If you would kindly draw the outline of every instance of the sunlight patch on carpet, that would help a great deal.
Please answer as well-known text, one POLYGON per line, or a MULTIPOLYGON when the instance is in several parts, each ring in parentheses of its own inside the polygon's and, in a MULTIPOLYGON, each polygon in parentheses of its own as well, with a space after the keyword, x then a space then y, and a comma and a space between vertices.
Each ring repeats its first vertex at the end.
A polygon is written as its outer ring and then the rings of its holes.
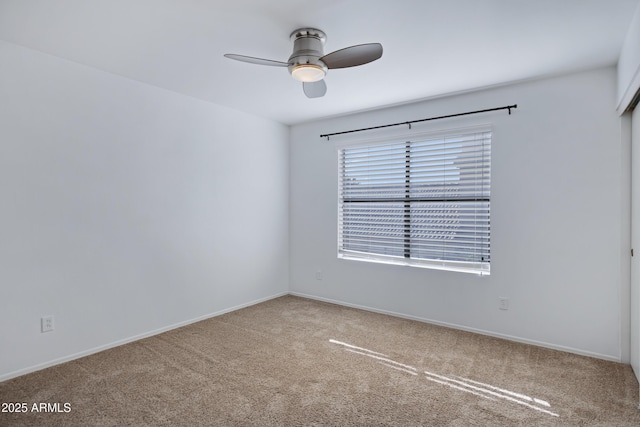
MULTIPOLYGON (((526 395, 481 382, 458 376, 449 377, 424 370, 427 380, 433 382, 489 400, 495 401, 501 399, 530 408, 554 417, 559 417, 558 414, 542 407, 550 408, 551 406, 549 402, 545 400, 528 396, 526 395)), ((345 351, 356 354, 365 356, 376 360, 381 364, 387 367, 416 376, 418 376, 418 370, 413 366, 401 363, 391 359, 385 354, 351 344, 332 339, 328 342, 341 346, 345 351)))
POLYGON ((364 348, 353 345, 339 341, 330 338, 329 342, 335 344, 340 345, 347 348, 355 350, 363 351, 367 353, 376 355, 384 357, 388 357, 387 355, 364 348))
MULTIPOLYGON (((486 394, 500 398, 518 404, 528 407, 535 410, 552 416, 559 417, 559 415, 546 409, 541 408, 530 403, 535 401, 534 399, 528 396, 506 390, 501 389, 495 386, 481 387, 476 386, 466 381, 462 381, 451 378, 426 371, 423 372, 427 375, 427 380, 436 382, 447 385, 453 388, 460 389, 460 386, 464 387, 466 391, 486 394), (513 395, 522 396, 523 400, 513 397, 513 395), (493 390, 501 390, 501 392, 495 391, 493 390)), ((540 400, 543 402, 543 406, 551 406, 548 402, 540 400)), ((471 380, 471 382, 477 382, 471 380)))

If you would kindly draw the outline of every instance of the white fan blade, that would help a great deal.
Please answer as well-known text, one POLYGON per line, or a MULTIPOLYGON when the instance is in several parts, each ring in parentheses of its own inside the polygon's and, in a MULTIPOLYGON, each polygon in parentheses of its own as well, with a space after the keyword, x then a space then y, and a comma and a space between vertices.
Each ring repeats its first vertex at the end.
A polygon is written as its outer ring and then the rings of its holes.
POLYGON ((231 59, 254 64, 272 66, 287 67, 289 63, 278 61, 272 60, 253 57, 241 55, 233 54, 224 54, 225 57, 231 59))
POLYGON ((316 98, 324 96, 326 92, 327 88, 326 84, 323 79, 315 82, 303 82, 303 90, 305 94, 308 98, 316 98))

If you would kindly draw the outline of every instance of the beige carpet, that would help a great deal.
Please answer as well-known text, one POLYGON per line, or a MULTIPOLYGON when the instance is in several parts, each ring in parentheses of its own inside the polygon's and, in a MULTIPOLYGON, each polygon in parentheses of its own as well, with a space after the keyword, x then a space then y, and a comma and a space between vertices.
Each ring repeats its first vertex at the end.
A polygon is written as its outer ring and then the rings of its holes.
POLYGON ((291 296, 286 296, 48 369, 0 383, 0 402, 26 402, 28 413, 0 413, 1 426, 198 426, 202 425, 239 426, 359 425, 438 426, 562 425, 639 426, 638 385, 629 366, 492 338, 291 296), (34 403, 60 404, 47 407, 60 412, 32 412, 34 403))

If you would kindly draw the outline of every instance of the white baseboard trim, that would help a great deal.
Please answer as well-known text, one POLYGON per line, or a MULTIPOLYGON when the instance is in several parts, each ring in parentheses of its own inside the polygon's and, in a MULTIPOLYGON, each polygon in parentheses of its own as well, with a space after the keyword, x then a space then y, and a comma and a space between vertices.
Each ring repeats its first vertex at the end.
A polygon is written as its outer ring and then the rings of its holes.
POLYGON ((392 316, 450 328, 479 334, 521 343, 590 357, 621 363, 621 358, 587 351, 570 347, 562 346, 548 343, 494 332, 430 319, 395 312, 346 302, 297 292, 289 292, 290 295, 334 304, 392 316))
POLYGON ((44 369, 50 367, 77 359, 109 349, 166 332, 172 330, 194 323, 254 305, 287 295, 290 293, 288 291, 273 295, 235 306, 227 308, 195 318, 177 323, 164 327, 120 340, 62 357, 43 363, 0 375, 0 382, 44 369))

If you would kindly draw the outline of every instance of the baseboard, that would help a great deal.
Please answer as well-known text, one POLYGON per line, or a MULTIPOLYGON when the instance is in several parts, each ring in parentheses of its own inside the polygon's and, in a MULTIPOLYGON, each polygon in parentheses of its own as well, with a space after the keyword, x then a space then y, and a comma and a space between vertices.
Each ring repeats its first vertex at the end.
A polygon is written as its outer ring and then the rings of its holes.
POLYGON ((77 359, 106 350, 166 332, 204 320, 264 302, 273 299, 288 295, 288 291, 277 294, 221 310, 161 328, 96 347, 26 368, 0 375, 0 382, 44 369, 50 367, 77 359))
POLYGON ((289 292, 290 295, 301 297, 334 304, 392 316, 450 328, 478 334, 536 346, 566 352, 599 359, 621 363, 621 358, 596 353, 570 347, 562 346, 553 344, 494 332, 436 320, 389 311, 327 298, 296 292, 289 292))

